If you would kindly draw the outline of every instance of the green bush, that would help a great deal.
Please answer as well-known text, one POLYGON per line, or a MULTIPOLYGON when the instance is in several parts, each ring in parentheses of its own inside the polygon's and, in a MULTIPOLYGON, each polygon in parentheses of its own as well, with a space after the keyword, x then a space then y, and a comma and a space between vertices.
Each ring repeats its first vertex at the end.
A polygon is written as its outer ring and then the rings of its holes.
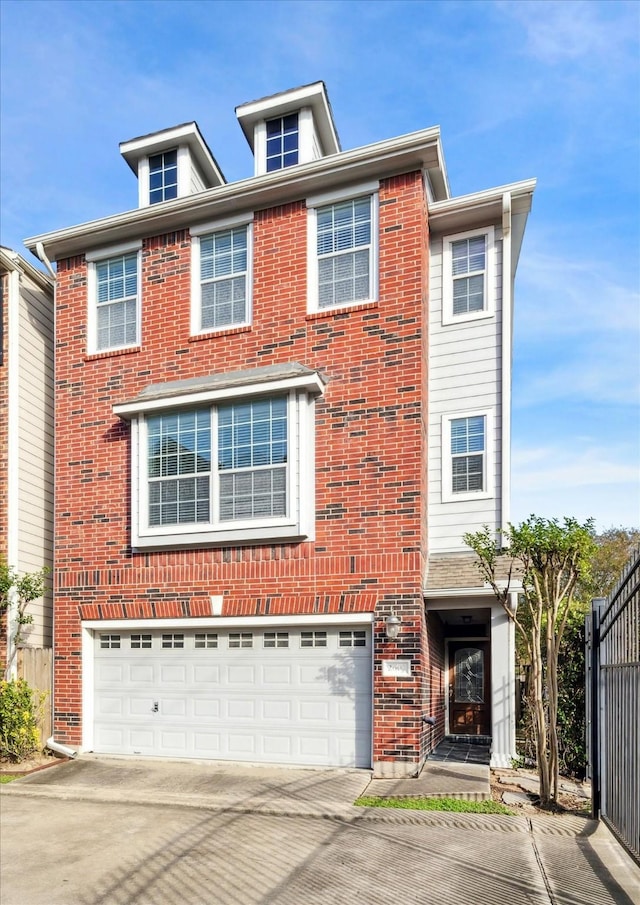
POLYGON ((584 778, 586 771, 586 713, 585 690, 585 640, 583 615, 577 612, 568 623, 562 643, 558 681, 558 723, 560 771, 565 775, 584 778))
POLYGON ((38 720, 44 697, 43 693, 36 692, 22 679, 0 682, 0 761, 20 762, 41 749, 41 743, 38 720))

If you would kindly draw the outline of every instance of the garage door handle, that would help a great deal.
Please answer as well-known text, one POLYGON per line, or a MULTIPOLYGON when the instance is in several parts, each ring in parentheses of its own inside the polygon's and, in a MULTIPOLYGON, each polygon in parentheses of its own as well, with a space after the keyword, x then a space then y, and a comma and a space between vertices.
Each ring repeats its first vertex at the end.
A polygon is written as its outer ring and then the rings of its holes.
POLYGON ((159 711, 159 702, 155 701, 152 708, 152 712, 156 713, 157 712, 159 711))

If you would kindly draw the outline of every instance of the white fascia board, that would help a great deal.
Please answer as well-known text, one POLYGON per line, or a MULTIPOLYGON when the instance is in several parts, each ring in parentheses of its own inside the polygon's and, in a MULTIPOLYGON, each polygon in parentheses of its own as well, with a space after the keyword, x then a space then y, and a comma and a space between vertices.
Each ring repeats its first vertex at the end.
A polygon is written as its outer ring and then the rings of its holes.
POLYGON ((85 252, 90 249, 131 239, 170 232, 221 217, 270 207, 325 191, 331 187, 369 179, 384 178, 398 173, 431 168, 438 163, 439 127, 433 127, 292 167, 217 187, 157 205, 134 209, 120 214, 28 238, 23 244, 35 254, 38 243, 42 243, 49 259, 54 260, 85 252))
POLYGON ((231 628, 246 626, 302 626, 372 624, 374 619, 374 613, 352 613, 312 615, 282 615, 274 616, 264 615, 219 617, 215 616, 183 618, 165 618, 87 620, 82 622, 82 629, 110 631, 115 630, 164 629, 231 628))
MULTIPOLYGON (((426 601, 433 600, 450 599, 454 602, 449 605, 462 606, 459 598, 488 597, 495 597, 495 593, 490 585, 486 584, 482 586, 462 588, 425 588, 422 593, 426 601)), ((509 586, 509 592, 518 593, 522 591, 522 584, 520 580, 513 580, 509 586)), ((446 608, 445 606, 441 607, 436 603, 426 603, 427 609, 431 609, 446 608)))
POLYGON ((512 213, 521 215, 524 222, 531 208, 532 196, 536 186, 536 179, 528 180, 441 201, 429 202, 428 207, 429 224, 432 230, 442 233, 459 231, 494 221, 501 222, 504 196, 508 194, 511 198, 512 213))
MULTIPOLYGON (((449 605, 458 607, 463 605, 460 598, 495 597, 492 587, 482 587, 423 589, 423 596, 427 601, 426 605, 427 609, 431 609, 446 608, 446 606, 440 606, 436 604, 427 602, 430 600, 451 599, 453 601, 449 605)), ((470 607, 474 605, 472 602, 468 602, 470 607)))
POLYGON ((294 389, 304 389, 311 392, 322 394, 325 387, 318 373, 296 377, 236 386, 217 389, 212 389, 191 393, 187 392, 173 396, 165 396, 158 398, 113 405, 114 414, 127 421, 138 414, 162 410, 189 407, 223 399, 260 395, 294 389))
MULTIPOLYGON (((465 195, 454 197, 446 200, 430 203, 429 212, 432 217, 460 209, 465 209, 486 204, 498 203, 501 211, 504 193, 510 193, 514 198, 531 196, 536 187, 537 179, 530 179, 465 195)), ((530 209, 530 200, 526 209, 530 209)))

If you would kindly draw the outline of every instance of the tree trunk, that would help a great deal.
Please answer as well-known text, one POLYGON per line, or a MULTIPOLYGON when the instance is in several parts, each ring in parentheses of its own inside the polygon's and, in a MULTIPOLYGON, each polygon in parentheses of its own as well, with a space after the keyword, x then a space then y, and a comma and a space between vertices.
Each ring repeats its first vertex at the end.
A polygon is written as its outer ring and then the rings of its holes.
POLYGON ((533 643, 532 648, 533 660, 532 664, 535 714, 534 725, 537 763, 540 787, 540 802, 543 807, 548 807, 550 800, 550 777, 547 741, 548 737, 547 726, 547 721, 544 704, 544 678, 541 645, 541 627, 538 623, 533 634, 533 643))

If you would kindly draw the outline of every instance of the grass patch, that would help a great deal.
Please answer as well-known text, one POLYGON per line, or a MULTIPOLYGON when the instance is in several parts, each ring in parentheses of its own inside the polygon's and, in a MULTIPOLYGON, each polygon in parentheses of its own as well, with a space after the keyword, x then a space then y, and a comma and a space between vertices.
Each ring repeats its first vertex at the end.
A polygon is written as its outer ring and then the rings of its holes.
POLYGON ((474 801, 443 797, 383 798, 368 796, 359 797, 354 803, 356 806, 411 809, 415 810, 440 811, 487 814, 500 814, 513 815, 514 812, 504 805, 492 800, 474 801))
POLYGON ((4 774, 0 776, 0 784, 3 784, 8 783, 20 777, 16 776, 18 775, 4 774))

